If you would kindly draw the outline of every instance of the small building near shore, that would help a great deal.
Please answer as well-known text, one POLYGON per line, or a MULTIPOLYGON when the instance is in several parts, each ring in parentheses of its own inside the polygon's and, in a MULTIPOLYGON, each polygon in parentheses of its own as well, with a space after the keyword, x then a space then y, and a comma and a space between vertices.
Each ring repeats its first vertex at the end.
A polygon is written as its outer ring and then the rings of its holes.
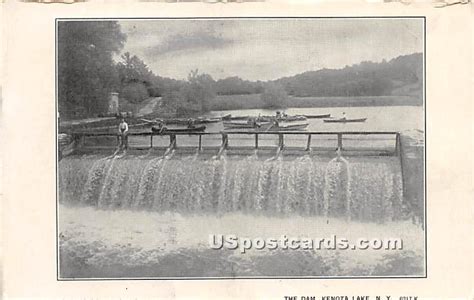
POLYGON ((114 114, 119 113, 119 93, 115 92, 111 92, 109 96, 109 100, 108 113, 110 113, 114 114))

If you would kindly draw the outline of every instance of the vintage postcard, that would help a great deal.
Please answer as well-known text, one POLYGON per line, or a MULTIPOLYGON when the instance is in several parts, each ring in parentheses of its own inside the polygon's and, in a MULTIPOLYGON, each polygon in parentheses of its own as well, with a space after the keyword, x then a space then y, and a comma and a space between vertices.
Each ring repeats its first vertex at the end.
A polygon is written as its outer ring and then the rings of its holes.
MULTIPOLYGON (((37 7, 45 15, 33 17, 32 3, 5 6, 7 29, 18 25, 22 38, 9 32, 6 38, 5 109, 7 137, 33 136, 23 141, 27 168, 29 173, 16 173, 4 184, 6 201, 6 235, 12 246, 6 248, 5 294, 13 298, 18 296, 159 297, 169 298, 192 297, 345 300, 413 299, 427 297, 470 297, 472 268, 472 214, 468 195, 472 196, 472 140, 443 138, 469 131, 470 105, 470 16, 465 7, 450 7, 443 11, 424 5, 411 7, 367 5, 367 10, 358 14, 326 7, 318 13, 318 5, 235 4, 234 8, 193 4, 181 12, 166 4, 135 4, 136 14, 119 5, 80 3, 65 7, 37 7), (16 236, 31 226, 35 227, 29 252, 16 236), (43 287, 32 286, 27 275, 22 289, 20 278, 28 268, 45 283, 43 287), (467 31, 454 33, 454 18, 467 31), (441 274, 443 268, 458 276, 448 279, 441 274), (33 74, 47 75, 30 84, 33 74), (25 262, 17 269, 14 261, 21 259, 25 262), (26 18, 26 24, 15 25, 18 19, 26 18), (91 7, 87 13, 74 8, 91 7), (164 8, 153 14, 153 7, 164 8)), ((5 159, 6 177, 13 166, 5 159)), ((12 142, 6 153, 19 148, 12 142)))
POLYGON ((59 135, 58 178, 59 278, 262 277, 425 276, 424 185, 424 18, 339 18, 100 19, 89 20, 61 19, 57 21, 57 48, 59 135))

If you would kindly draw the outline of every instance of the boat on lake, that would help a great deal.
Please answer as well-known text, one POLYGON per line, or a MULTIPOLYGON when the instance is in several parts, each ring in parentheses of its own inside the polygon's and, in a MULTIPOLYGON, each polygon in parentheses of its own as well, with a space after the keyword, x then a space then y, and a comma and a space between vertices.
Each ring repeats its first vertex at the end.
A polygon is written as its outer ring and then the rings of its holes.
MULTIPOLYGON (((258 116, 254 116, 254 117, 246 115, 247 116, 233 116, 230 114, 223 116, 220 118, 224 121, 231 121, 248 120, 256 117, 259 122, 270 122, 275 120, 283 122, 304 121, 308 118, 307 117, 303 115, 272 115, 258 116)), ((319 118, 330 117, 330 114, 327 114, 323 115, 314 115, 313 118, 319 118)))
POLYGON ((222 121, 222 119, 217 117, 213 118, 201 118, 193 119, 193 121, 197 124, 204 124, 213 123, 217 123, 221 121, 222 121))
POLYGON ((278 116, 259 116, 259 120, 268 121, 272 121, 287 122, 302 121, 306 121, 307 119, 305 116, 301 115, 292 115, 294 116, 286 115, 282 115, 278 116))
POLYGON ((308 119, 315 119, 326 118, 330 118, 331 116, 331 114, 321 114, 317 115, 303 115, 308 119))
POLYGON ((310 124, 306 123, 302 123, 298 124, 291 124, 285 125, 279 124, 275 124, 268 129, 268 130, 273 131, 289 131, 304 130, 310 124))
POLYGON ((323 121, 327 123, 351 123, 360 122, 364 122, 368 119, 366 118, 355 118, 353 119, 341 118, 339 119, 324 119, 323 121))
POLYGON ((181 118, 178 118, 174 119, 165 119, 162 121, 166 124, 173 124, 182 125, 189 124, 189 122, 192 122, 194 124, 201 124, 216 123, 221 121, 221 119, 219 118, 195 118, 189 119, 181 118))
POLYGON ((152 132, 165 133, 184 133, 201 132, 205 131, 206 127, 205 125, 199 125, 201 126, 196 126, 188 128, 169 128, 165 127, 153 126, 151 128, 152 132))
POLYGON ((246 120, 250 118, 251 117, 247 115, 245 116, 233 116, 230 114, 224 116, 223 117, 222 115, 221 120, 226 121, 233 121, 242 120, 246 120))
POLYGON ((182 125, 186 125, 190 123, 190 122, 194 124, 201 124, 216 123, 221 121, 221 118, 203 118, 199 117, 201 118, 179 118, 157 119, 152 120, 142 119, 144 118, 140 119, 151 124, 156 124, 161 123, 165 124, 182 125))
POLYGON ((247 122, 249 121, 244 122, 240 122, 224 121, 223 124, 225 129, 229 129, 250 128, 259 128, 265 125, 269 124, 269 122, 247 122))

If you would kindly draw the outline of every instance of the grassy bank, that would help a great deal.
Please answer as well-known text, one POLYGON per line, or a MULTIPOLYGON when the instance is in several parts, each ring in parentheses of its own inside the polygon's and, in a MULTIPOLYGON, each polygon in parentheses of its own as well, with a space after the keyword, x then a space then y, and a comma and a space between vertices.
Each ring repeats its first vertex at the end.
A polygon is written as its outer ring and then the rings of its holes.
MULTIPOLYGON (((321 107, 366 106, 413 106, 422 105, 422 101, 418 97, 410 96, 379 96, 375 97, 289 97, 286 102, 286 107, 302 108, 321 107)), ((260 97, 260 94, 251 94, 249 95, 220 95, 211 101, 211 110, 226 110, 249 109, 254 109, 263 108, 264 104, 260 97)))

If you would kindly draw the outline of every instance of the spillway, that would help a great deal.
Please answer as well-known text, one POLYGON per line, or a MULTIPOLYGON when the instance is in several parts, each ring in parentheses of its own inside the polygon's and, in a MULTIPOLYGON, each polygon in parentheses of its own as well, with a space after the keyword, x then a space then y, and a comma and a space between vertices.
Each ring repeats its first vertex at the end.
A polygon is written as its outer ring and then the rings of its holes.
POLYGON ((73 206, 90 206, 105 210, 139 210, 165 212, 176 212, 182 214, 206 214, 219 215, 236 212, 252 215, 287 216, 296 215, 338 217, 353 220, 383 222, 402 219, 406 213, 403 197, 403 185, 399 159, 395 157, 351 157, 344 159, 307 154, 302 156, 279 156, 271 159, 255 154, 246 156, 224 154, 218 158, 204 155, 195 155, 143 156, 128 154, 119 158, 112 158, 101 155, 74 155, 66 157, 60 161, 58 170, 59 202, 64 205, 73 206))

